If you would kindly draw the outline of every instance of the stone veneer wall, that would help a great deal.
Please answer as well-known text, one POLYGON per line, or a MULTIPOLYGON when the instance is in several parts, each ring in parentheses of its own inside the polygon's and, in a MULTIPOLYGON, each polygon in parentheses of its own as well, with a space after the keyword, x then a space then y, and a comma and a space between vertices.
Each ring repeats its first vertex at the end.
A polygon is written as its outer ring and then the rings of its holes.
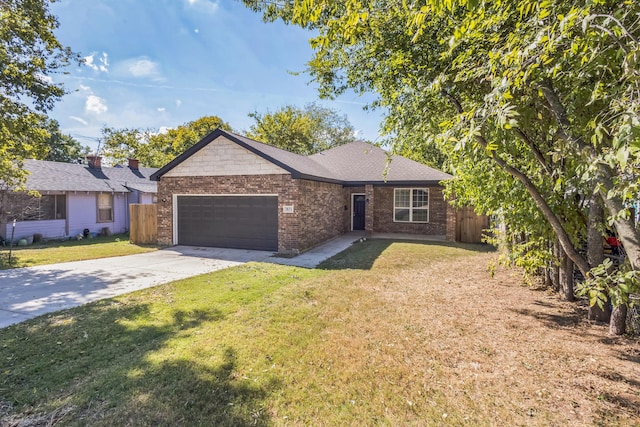
POLYGON ((162 245, 173 245, 173 195, 201 195, 268 194, 278 195, 278 250, 284 252, 298 249, 298 236, 300 212, 296 209, 298 194, 298 187, 288 174, 283 175, 259 175, 172 177, 163 176, 158 183, 158 243, 162 245), (281 208, 285 205, 294 205, 294 214, 284 214, 281 208))
POLYGON ((294 180, 298 187, 299 191, 298 203, 296 207, 301 219, 299 222, 297 250, 302 251, 308 249, 320 243, 346 232, 345 217, 348 213, 343 207, 348 204, 342 185, 305 180, 294 180))
POLYGON ((374 219, 373 232, 386 233, 404 233, 446 236, 447 232, 448 203, 444 199, 442 189, 440 186, 429 187, 429 223, 417 223, 393 222, 393 215, 394 188, 402 188, 401 186, 391 187, 374 187, 375 202, 374 207, 374 219))

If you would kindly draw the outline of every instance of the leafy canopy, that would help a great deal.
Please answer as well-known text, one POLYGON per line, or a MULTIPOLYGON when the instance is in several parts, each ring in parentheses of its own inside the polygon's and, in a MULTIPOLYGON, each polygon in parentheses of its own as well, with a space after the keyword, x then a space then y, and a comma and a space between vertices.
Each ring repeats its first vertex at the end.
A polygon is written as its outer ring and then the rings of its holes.
POLYGON ((247 136, 256 140, 290 151, 304 155, 310 155, 340 145, 355 141, 355 132, 346 115, 341 115, 335 110, 318 105, 314 103, 309 103, 303 109, 291 105, 285 106, 274 112, 267 112, 263 114, 255 112, 248 115, 255 120, 255 124, 251 126, 247 136))
POLYGON ((154 132, 150 130, 134 129, 117 129, 106 127, 102 129, 103 154, 116 163, 126 162, 128 158, 138 159, 144 165, 150 167, 162 167, 184 151, 195 144, 208 134, 218 128, 231 131, 230 125, 216 116, 205 116, 169 130, 165 133, 154 132))
POLYGON ((21 185, 24 179, 24 173, 21 169, 20 161, 25 158, 46 158, 48 140, 51 136, 48 129, 49 123, 45 114, 66 93, 61 85, 52 82, 51 75, 65 68, 73 60, 79 60, 68 47, 63 47, 54 35, 54 31, 58 26, 58 22, 48 9, 50 2, 45 0, 2 0, 0 4, 0 181, 5 189, 21 185))

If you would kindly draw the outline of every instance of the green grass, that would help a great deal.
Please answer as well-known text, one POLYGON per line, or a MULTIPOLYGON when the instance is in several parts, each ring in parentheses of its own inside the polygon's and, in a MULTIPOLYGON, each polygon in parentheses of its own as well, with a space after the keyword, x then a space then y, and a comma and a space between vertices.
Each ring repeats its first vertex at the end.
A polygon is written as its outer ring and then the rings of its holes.
POLYGON ((292 288, 283 292, 283 288, 319 276, 323 272, 263 264, 249 264, 244 266, 194 278, 42 317, 33 321, 0 331, 0 360, 3 365, 0 395, 22 414, 51 413, 59 407, 72 408, 73 415, 64 420, 71 425, 122 425, 130 423, 141 425, 238 425, 251 422, 263 423, 267 418, 262 401, 283 385, 278 371, 274 366, 289 358, 293 349, 314 338, 320 323, 303 324, 311 313, 307 294, 292 288))
MULTIPOLYGON (((13 408, 13 416, 46 422, 61 420, 63 425, 267 425, 273 423, 326 423, 330 425, 359 424, 366 419, 374 421, 414 419, 415 415, 405 414, 406 404, 392 387, 378 391, 371 387, 377 376, 373 372, 364 381, 352 382, 353 377, 359 376, 364 360, 357 356, 341 367, 331 340, 336 319, 350 310, 354 301, 361 300, 360 309, 373 308, 378 302, 361 289, 349 285, 358 269, 377 264, 379 268, 395 268, 406 256, 393 253, 383 256, 391 242, 369 241, 323 264, 323 269, 312 270, 267 264, 252 263, 44 316, 0 331, 0 395, 5 406, 13 408), (377 404, 381 394, 392 407, 392 413, 377 404)), ((396 244, 397 248, 442 256, 446 254, 473 255, 473 251, 432 245, 396 244)), ((367 281, 375 274, 368 271, 367 281)))
POLYGON ((64 262, 76 261, 142 253, 156 250, 157 246, 147 245, 135 245, 130 243, 127 235, 115 235, 107 237, 98 237, 91 239, 59 241, 50 241, 25 247, 12 247, 11 266, 8 261, 9 247, 0 248, 0 269, 4 269, 20 267, 26 267, 64 262))
MULTIPOLYGON (((51 314, 0 330, 0 424, 48 425, 93 426, 132 425, 258 426, 284 425, 559 425, 564 418, 555 394, 548 406, 536 406, 535 420, 527 413, 539 389, 562 381, 551 363, 557 360, 569 373, 567 384, 581 379, 565 366, 571 359, 564 353, 544 360, 548 369, 529 371, 521 360, 531 363, 531 344, 524 345, 514 338, 531 336, 534 322, 525 317, 526 335, 491 320, 484 325, 476 312, 482 303, 492 307, 491 316, 515 318, 508 305, 495 304, 495 292, 513 288, 518 302, 531 291, 495 282, 491 292, 474 294, 481 281, 494 283, 486 272, 486 246, 374 241, 358 244, 313 270, 262 263, 251 263, 51 314), (457 285, 468 273, 478 276, 467 291, 457 285), (501 380, 505 362, 513 370, 501 380), (514 378, 521 378, 528 388, 522 388, 514 378)), ((564 335, 548 342, 566 344, 556 348, 573 355, 575 347, 564 335)), ((536 354, 548 354, 543 340, 536 344, 536 354)), ((544 334, 565 333, 557 329, 544 329, 544 334)), ((598 363, 606 364, 601 351, 598 363)))

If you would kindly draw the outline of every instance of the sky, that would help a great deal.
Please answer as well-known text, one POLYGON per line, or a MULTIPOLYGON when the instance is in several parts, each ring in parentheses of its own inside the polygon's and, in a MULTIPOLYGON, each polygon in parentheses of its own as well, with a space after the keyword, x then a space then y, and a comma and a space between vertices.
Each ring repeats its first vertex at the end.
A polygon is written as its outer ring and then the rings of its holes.
POLYGON ((346 94, 333 101, 320 100, 309 75, 303 73, 313 53, 307 41, 313 34, 297 27, 276 23, 264 23, 260 16, 234 0, 61 0, 50 6, 60 25, 56 33, 58 40, 85 59, 84 65, 68 67, 65 74, 53 75, 54 81, 62 83, 69 92, 49 114, 58 121, 63 132, 96 151, 102 127, 151 129, 159 131, 192 121, 204 116, 215 115, 228 122, 236 132, 246 131, 254 122, 249 113, 275 111, 285 105, 303 106, 313 101, 346 115, 362 140, 377 141, 381 112, 363 110, 364 105, 373 100, 372 94, 361 97, 353 93, 346 94))

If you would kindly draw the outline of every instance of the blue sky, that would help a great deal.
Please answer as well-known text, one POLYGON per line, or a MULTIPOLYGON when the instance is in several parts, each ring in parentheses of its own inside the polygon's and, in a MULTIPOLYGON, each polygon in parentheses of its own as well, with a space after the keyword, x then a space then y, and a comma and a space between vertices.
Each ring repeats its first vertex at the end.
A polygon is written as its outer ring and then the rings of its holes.
POLYGON ((63 82, 69 93, 56 106, 49 116, 59 121, 62 131, 76 137, 81 143, 96 149, 101 127, 159 129, 176 126, 206 115, 218 115, 239 132, 247 130, 254 120, 247 116, 252 112, 274 111, 284 105, 302 106, 315 101, 346 114, 361 138, 373 141, 378 138, 380 112, 365 112, 362 107, 373 98, 347 94, 334 101, 320 101, 315 86, 309 84, 310 78, 307 74, 294 75, 290 72, 302 72, 313 55, 308 40, 311 34, 297 27, 276 23, 263 23, 261 16, 232 0, 62 0, 52 4, 51 10, 58 18, 60 26, 56 33, 60 41, 85 58, 85 65, 68 69, 68 74, 54 76, 54 81, 63 82))

